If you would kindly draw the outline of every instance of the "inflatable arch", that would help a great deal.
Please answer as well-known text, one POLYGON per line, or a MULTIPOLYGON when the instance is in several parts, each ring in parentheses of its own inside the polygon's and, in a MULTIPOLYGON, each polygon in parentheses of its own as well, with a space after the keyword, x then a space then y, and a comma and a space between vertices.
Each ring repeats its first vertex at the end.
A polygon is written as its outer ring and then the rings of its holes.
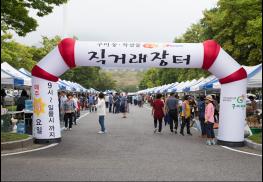
POLYGON ((49 143, 61 141, 61 134, 59 114, 58 96, 57 95, 58 86, 57 82, 59 78, 64 72, 77 66, 136 67, 185 68, 201 68, 207 70, 217 77, 222 85, 221 87, 220 108, 220 122, 218 134, 218 143, 222 145, 233 146, 244 146, 244 130, 246 111, 246 95, 247 75, 246 71, 213 40, 208 40, 202 43, 172 43, 112 42, 82 42, 69 38, 65 38, 32 69, 32 91, 34 111, 33 116, 33 135, 36 143, 49 143))

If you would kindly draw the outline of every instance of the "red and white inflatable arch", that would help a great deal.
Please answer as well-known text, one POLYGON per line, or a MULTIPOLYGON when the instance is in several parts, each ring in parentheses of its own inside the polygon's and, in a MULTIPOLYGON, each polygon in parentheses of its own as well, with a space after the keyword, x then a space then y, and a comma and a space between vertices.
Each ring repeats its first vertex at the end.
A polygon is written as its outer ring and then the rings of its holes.
POLYGON ((201 68, 209 71, 219 79, 221 84, 220 113, 220 122, 218 136, 218 143, 230 146, 242 146, 244 142, 244 130, 246 110, 246 95, 247 75, 246 71, 213 40, 209 40, 202 43, 158 43, 104 42, 81 42, 70 38, 66 38, 61 41, 58 46, 42 59, 32 70, 33 81, 32 88, 34 108, 33 123, 33 135, 37 143, 57 142, 61 140, 58 99, 57 93, 58 87, 57 81, 64 72, 78 66, 131 67, 139 67, 182 68, 201 68))

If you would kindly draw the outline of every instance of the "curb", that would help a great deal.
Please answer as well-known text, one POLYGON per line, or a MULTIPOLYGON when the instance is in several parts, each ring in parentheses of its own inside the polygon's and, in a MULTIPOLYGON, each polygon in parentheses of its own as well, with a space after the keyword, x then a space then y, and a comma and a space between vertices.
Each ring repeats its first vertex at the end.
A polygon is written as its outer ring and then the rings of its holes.
POLYGON ((245 139, 244 144, 245 142, 245 145, 256 150, 261 151, 262 151, 262 144, 258 144, 248 139, 245 139))
MULTIPOLYGON (((6 142, 1 143, 1 151, 6 150, 22 149, 34 144, 34 139, 32 135, 31 135, 26 139, 14 141, 6 142)), ((85 116, 87 116, 85 115, 89 113, 88 112, 84 114, 77 119, 78 120, 85 116)), ((63 131, 65 127, 62 127, 60 128, 61 132, 63 131)))
POLYGON ((30 136, 26 139, 16 141, 6 142, 1 143, 1 151, 4 150, 8 150, 19 149, 24 148, 33 144, 33 137, 32 135, 30 136))

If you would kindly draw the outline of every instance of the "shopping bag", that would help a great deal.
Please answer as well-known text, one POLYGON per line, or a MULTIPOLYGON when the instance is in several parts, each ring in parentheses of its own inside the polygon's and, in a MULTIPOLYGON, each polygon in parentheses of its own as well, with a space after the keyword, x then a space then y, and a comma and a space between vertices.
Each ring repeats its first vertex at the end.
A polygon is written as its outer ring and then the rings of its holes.
POLYGON ((247 123, 245 124, 244 133, 244 137, 246 138, 252 135, 253 135, 253 134, 247 123))
POLYGON ((193 121, 194 123, 193 122, 193 127, 197 128, 197 130, 201 132, 201 125, 199 120, 194 119, 193 121))
POLYGON ((219 123, 217 122, 215 122, 213 128, 214 129, 218 129, 219 125, 219 123))

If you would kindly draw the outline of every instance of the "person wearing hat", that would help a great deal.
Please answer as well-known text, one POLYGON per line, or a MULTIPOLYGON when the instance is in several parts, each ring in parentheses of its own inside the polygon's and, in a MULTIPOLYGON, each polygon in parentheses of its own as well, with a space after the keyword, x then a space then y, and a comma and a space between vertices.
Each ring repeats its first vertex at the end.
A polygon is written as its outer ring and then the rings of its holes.
POLYGON ((180 133, 180 134, 184 136, 184 128, 186 124, 187 129, 187 133, 188 135, 192 135, 190 131, 190 125, 191 109, 189 103, 190 98, 189 96, 185 96, 184 101, 182 105, 182 113, 181 111, 182 123, 180 133))
POLYGON ((209 96, 206 96, 206 102, 205 115, 206 131, 207 136, 207 140, 206 144, 209 145, 213 145, 217 144, 215 142, 215 136, 213 128, 215 122, 214 117, 214 111, 215 109, 213 103, 213 99, 211 95, 207 95, 209 96))

